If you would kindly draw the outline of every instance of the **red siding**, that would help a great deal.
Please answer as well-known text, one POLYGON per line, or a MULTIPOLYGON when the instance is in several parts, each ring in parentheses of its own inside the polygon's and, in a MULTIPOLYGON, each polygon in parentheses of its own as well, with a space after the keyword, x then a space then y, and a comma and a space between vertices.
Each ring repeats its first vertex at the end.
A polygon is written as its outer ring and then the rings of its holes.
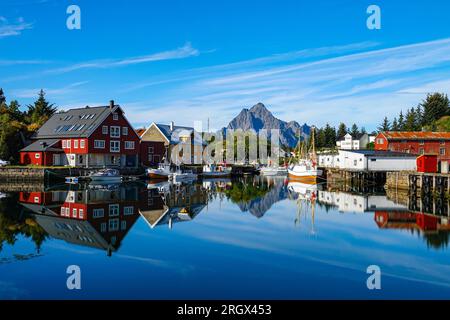
POLYGON ((436 173, 438 170, 438 160, 437 155, 422 155, 417 158, 417 170, 418 172, 427 173, 436 173))
POLYGON ((43 164, 43 157, 42 152, 20 152, 20 163, 24 165, 39 165, 39 166, 43 164))
POLYGON ((78 138, 76 139, 62 139, 61 142, 61 146, 62 146, 65 153, 70 154, 87 154, 88 152, 88 139, 82 139, 78 138), (70 145, 70 147, 67 146, 70 145))
POLYGON ((89 138, 88 145, 87 143, 89 153, 110 153, 110 141, 120 141, 120 152, 114 153, 115 154, 120 154, 135 155, 139 153, 139 142, 140 140, 133 128, 126 120, 120 112, 119 115, 118 120, 113 120, 113 114, 109 115, 105 120, 94 132, 89 138), (111 126, 116 126, 120 127, 120 138, 110 138, 111 126), (105 148, 102 149, 94 148, 94 140, 105 140, 105 148), (134 149, 125 149, 125 141, 134 141, 134 149), (103 134, 103 126, 108 126, 108 134, 103 134), (122 135, 124 127, 128 128, 128 135, 122 135))
POLYGON ((154 166, 161 162, 162 161, 165 154, 165 147, 163 142, 141 141, 140 144, 140 161, 143 166, 154 166), (149 154, 150 156, 151 154, 151 160, 150 158, 149 154))

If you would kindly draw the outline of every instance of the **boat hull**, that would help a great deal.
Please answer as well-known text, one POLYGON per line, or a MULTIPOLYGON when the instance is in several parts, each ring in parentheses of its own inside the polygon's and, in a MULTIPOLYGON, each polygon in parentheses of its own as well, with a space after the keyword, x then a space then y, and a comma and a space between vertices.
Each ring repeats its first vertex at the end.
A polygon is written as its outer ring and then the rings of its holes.
POLYGON ((169 179, 169 175, 168 174, 153 172, 148 172, 147 175, 150 179, 161 180, 167 180, 169 179))
POLYGON ((309 184, 316 184, 320 176, 322 176, 322 170, 311 170, 303 172, 294 171, 292 170, 288 170, 288 176, 290 180, 292 180, 309 184))
POLYGON ((95 177, 91 176, 90 178, 92 182, 96 183, 97 182, 114 183, 122 182, 122 177, 100 177, 102 176, 95 177))

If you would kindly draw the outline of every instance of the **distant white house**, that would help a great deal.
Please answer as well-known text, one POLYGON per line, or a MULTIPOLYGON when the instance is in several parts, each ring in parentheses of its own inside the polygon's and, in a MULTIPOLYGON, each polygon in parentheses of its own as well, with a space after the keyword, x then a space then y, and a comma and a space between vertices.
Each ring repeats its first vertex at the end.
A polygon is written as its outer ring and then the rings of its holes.
POLYGON ((338 149, 347 150, 355 150, 366 149, 369 142, 369 137, 367 133, 362 133, 354 135, 353 136, 349 133, 348 133, 344 136, 339 138, 336 143, 338 149))
POLYGON ((352 171, 376 171, 380 172, 395 171, 416 171, 416 156, 411 154, 406 153, 372 150, 338 150, 338 153, 327 153, 318 155, 318 161, 319 167, 330 168, 334 168, 352 171))

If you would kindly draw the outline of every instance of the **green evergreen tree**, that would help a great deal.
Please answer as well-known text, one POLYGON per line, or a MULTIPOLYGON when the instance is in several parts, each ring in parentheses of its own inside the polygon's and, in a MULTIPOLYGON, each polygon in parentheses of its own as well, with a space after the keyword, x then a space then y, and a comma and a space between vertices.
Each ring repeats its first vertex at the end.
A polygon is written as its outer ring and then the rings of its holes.
POLYGON ((391 131, 399 131, 399 128, 397 118, 394 118, 393 123, 392 121, 391 131))
POLYGON ((50 104, 45 97, 45 92, 41 89, 38 95, 38 99, 33 104, 28 106, 28 116, 30 124, 34 123, 40 125, 44 124, 57 110, 54 104, 50 104))
POLYGON ((411 108, 411 109, 407 111, 404 127, 404 130, 407 131, 416 131, 417 129, 417 122, 416 113, 414 108, 411 108))
POLYGON ((357 125, 355 124, 353 124, 350 132, 352 136, 357 136, 359 133, 359 129, 357 125))
POLYGON ((340 123, 338 127, 337 134, 337 139, 341 138, 347 134, 348 130, 347 131, 347 127, 344 123, 340 123))
POLYGON ((392 130, 391 129, 391 125, 387 117, 385 117, 383 121, 378 128, 378 131, 383 132, 392 130))
POLYGON ((403 131, 404 129, 404 124, 405 126, 403 111, 400 111, 399 117, 398 120, 398 131, 403 131))
POLYGON ((422 125, 432 125, 434 122, 447 115, 450 115, 450 103, 447 95, 442 93, 435 93, 431 94, 428 94, 425 100, 422 101, 420 105, 421 109, 422 109, 423 115, 422 125))

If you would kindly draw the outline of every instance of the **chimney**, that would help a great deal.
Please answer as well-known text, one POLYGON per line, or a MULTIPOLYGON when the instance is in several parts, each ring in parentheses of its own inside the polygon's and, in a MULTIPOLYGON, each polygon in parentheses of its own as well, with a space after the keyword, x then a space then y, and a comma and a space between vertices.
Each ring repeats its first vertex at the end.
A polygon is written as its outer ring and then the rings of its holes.
POLYGON ((170 123, 170 130, 173 131, 174 129, 174 123, 172 120, 170 123))
POLYGON ((110 104, 109 105, 111 111, 114 107, 116 105, 114 104, 114 100, 110 100, 110 104))

